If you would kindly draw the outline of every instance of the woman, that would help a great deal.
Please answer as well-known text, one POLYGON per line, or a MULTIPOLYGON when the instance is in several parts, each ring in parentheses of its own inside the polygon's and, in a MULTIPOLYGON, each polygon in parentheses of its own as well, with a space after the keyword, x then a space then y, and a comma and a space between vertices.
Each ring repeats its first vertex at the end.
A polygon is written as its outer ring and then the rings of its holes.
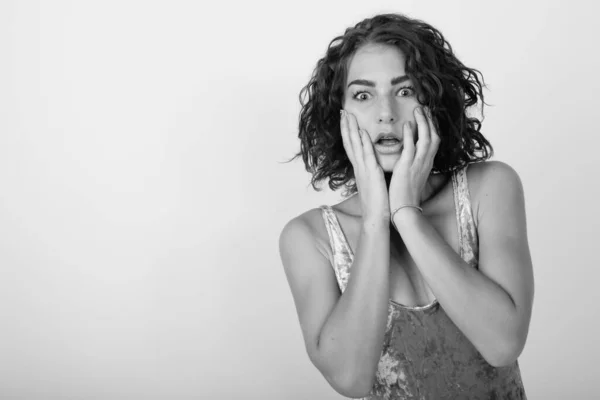
POLYGON ((300 123, 301 154, 315 184, 327 177, 333 191, 345 185, 347 198, 339 204, 312 209, 289 221, 280 235, 280 254, 294 299, 308 355, 333 388, 346 397, 376 399, 444 399, 471 398, 526 399, 517 360, 526 342, 534 294, 532 264, 527 242, 523 188, 516 172, 505 163, 489 160, 493 148, 480 132, 481 121, 467 116, 467 108, 483 102, 482 85, 474 69, 467 68, 454 55, 441 33, 426 23, 400 15, 388 14, 366 19, 333 40, 304 90, 300 123))

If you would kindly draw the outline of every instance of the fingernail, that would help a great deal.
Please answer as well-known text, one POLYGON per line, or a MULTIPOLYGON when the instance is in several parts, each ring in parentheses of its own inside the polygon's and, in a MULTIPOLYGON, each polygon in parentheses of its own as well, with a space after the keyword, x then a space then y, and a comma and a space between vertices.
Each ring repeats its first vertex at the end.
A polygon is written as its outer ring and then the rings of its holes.
POLYGON ((422 110, 421 107, 416 107, 416 113, 421 114, 422 114, 422 110))

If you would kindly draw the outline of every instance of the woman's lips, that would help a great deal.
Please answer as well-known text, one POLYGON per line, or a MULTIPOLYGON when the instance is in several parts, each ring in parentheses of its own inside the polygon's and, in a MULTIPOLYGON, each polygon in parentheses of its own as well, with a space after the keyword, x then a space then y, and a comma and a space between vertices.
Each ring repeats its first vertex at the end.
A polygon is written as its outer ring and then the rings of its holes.
POLYGON ((392 141, 388 142, 383 142, 385 143, 377 142, 375 144, 375 148, 379 153, 384 154, 390 154, 399 153, 401 150, 403 145, 401 141, 397 141, 391 142, 392 141))

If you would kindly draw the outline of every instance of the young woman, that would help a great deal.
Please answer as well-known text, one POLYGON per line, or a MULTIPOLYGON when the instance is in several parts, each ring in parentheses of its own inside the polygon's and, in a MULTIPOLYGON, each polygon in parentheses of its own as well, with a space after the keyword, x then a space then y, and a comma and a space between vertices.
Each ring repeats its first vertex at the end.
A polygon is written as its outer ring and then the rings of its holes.
POLYGON ((534 291, 532 264, 527 240, 523 188, 517 173, 505 163, 489 160, 493 148, 480 132, 481 121, 467 115, 467 109, 483 100, 482 85, 475 70, 462 65, 440 32, 424 22, 389 13, 364 20, 332 41, 303 92, 300 122, 301 155, 314 185, 327 177, 332 191, 345 185, 344 202, 312 209, 290 220, 282 230, 279 241, 281 258, 294 299, 309 358, 336 391, 348 397, 374 399, 526 399, 517 359, 525 345, 530 320, 534 291))

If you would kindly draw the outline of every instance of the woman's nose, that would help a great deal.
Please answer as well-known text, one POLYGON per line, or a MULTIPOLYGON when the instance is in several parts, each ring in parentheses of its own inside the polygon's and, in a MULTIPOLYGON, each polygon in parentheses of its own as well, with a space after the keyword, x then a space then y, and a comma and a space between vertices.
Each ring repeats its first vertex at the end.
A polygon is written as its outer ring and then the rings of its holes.
POLYGON ((392 123, 396 121, 395 111, 392 105, 390 100, 386 99, 381 99, 378 112, 378 123, 392 123))
POLYGON ((391 123, 395 122, 395 118, 393 115, 389 114, 385 114, 381 113, 378 121, 380 123, 391 123))

